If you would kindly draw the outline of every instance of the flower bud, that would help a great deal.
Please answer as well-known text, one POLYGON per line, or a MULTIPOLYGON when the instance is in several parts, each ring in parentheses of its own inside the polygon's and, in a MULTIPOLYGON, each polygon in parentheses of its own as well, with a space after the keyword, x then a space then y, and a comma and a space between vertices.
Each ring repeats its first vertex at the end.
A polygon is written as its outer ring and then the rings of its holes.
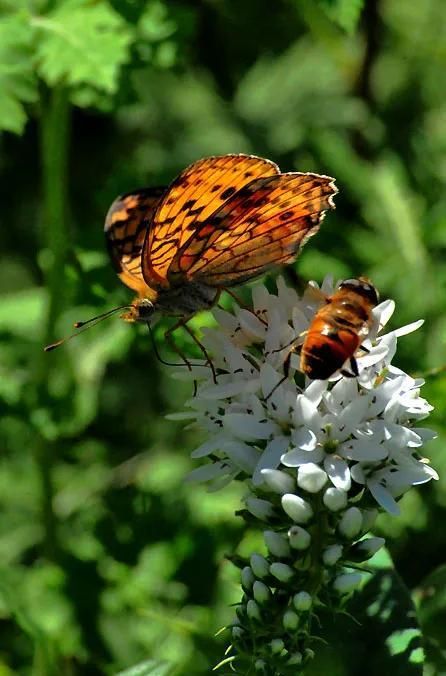
POLYGON ((293 604, 297 611, 305 612, 311 609, 312 603, 312 598, 310 594, 306 591, 302 591, 295 594, 293 598, 293 604))
POLYGON ((380 537, 371 537, 356 543, 351 547, 348 553, 348 559, 351 561, 355 561, 360 562, 365 561, 373 557, 385 544, 385 539, 380 537))
POLYGON ((262 478, 267 487, 273 492, 282 495, 291 492, 294 488, 294 479, 288 474, 280 470, 272 469, 262 469, 261 474, 262 478))
POLYGON ((250 566, 246 566, 242 569, 241 574, 241 581, 242 585, 245 590, 250 590, 255 580, 255 577, 252 570, 250 566))
POLYGON ((296 666, 301 664, 303 659, 302 654, 303 653, 298 652, 294 652, 287 661, 287 665, 292 666, 296 666))
POLYGON ((266 500, 254 497, 248 497, 245 502, 247 508, 249 512, 257 518, 263 521, 268 521, 274 514, 273 506, 266 500))
POLYGON ((377 509, 366 509, 362 511, 363 520, 362 529, 363 532, 367 532, 372 529, 374 525, 379 513, 377 509))
POLYGON ((334 487, 330 487, 326 489, 324 494, 323 499, 324 504, 329 510, 334 512, 344 508, 347 504, 347 494, 344 490, 334 487))
POLYGON ((290 546, 294 549, 302 551, 308 548, 310 544, 311 540, 311 535, 304 529, 299 526, 293 526, 288 530, 288 535, 290 546))
POLYGON ((295 575, 295 571, 291 567, 286 564, 278 562, 275 562, 270 565, 270 572, 274 577, 280 581, 285 583, 290 581, 295 575))
POLYGON ((306 524, 313 517, 313 511, 311 505, 301 497, 291 493, 288 493, 282 496, 282 506, 287 515, 295 522, 301 524, 306 524))
POLYGON ((239 625, 236 625, 232 627, 232 637, 234 640, 241 639, 246 631, 239 625))
POLYGON ((272 640, 271 641, 269 645, 270 645, 271 653, 275 655, 278 654, 284 649, 285 645, 283 640, 279 638, 277 638, 272 640))
POLYGON ((260 610, 258 604, 252 599, 251 599, 247 602, 247 606, 246 606, 248 618, 251 620, 260 622, 261 620, 260 610))
POLYGON ((267 560, 262 556, 255 553, 250 556, 250 565, 253 572, 256 578, 262 579, 268 576, 269 572, 269 564, 267 560))
POLYGON ((283 619, 283 625, 286 630, 296 630, 298 626, 299 622, 299 616, 291 609, 287 609, 284 614, 283 619))
POLYGON ((256 672, 264 673, 266 669, 267 665, 265 661, 264 660, 259 658, 255 661, 254 665, 256 672))
POLYGON ((310 493, 318 493, 326 483, 328 478, 326 472, 318 465, 314 463, 307 463, 300 466, 298 470, 297 483, 300 488, 310 493))
POLYGON ((284 536, 280 534, 270 530, 264 532, 264 539, 267 547, 271 554, 277 557, 285 557, 290 556, 291 552, 288 542, 284 536))
POLYGON ((330 546, 325 549, 322 555, 323 563, 327 566, 332 566, 336 564, 342 556, 343 548, 340 544, 336 544, 330 546))
POLYGON ((361 531, 363 520, 361 511, 356 507, 350 507, 343 514, 339 523, 339 530, 346 538, 352 539, 358 535, 361 531))
POLYGON ((260 605, 268 602, 271 598, 271 592, 269 588, 262 582, 258 580, 254 582, 253 589, 253 594, 254 598, 260 605))
POLYGON ((357 588, 361 583, 362 578, 361 574, 356 572, 340 574, 334 581, 333 586, 336 591, 342 594, 345 594, 350 592, 357 588))

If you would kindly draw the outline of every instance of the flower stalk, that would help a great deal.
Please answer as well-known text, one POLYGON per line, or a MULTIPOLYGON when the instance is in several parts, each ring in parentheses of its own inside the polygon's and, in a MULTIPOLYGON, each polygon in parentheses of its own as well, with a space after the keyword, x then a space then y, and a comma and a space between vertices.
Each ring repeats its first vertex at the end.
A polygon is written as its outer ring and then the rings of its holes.
POLYGON ((367 561, 385 544, 383 539, 368 535, 380 510, 399 514, 399 499, 410 487, 439 477, 421 455, 422 445, 436 434, 418 424, 433 408, 419 395, 423 380, 413 378, 391 364, 399 337, 417 328, 421 322, 381 334, 394 309, 394 301, 384 301, 373 310, 373 324, 357 358, 359 375, 350 379, 337 373, 327 380, 311 381, 302 377, 294 347, 323 301, 321 292, 330 295, 335 287, 328 278, 320 289, 311 282, 301 298, 279 280, 277 294, 269 294, 262 285, 253 290, 253 311, 236 308, 233 314, 217 309, 215 313, 219 328, 205 330, 203 342, 219 374, 217 384, 213 383, 205 364, 195 364, 190 375, 199 381, 198 394, 188 404, 189 411, 183 415, 206 432, 207 440, 192 454, 206 463, 192 472, 189 480, 208 481, 216 489, 235 479, 243 481, 248 489, 240 515, 249 523, 263 531, 265 551, 252 553, 249 560, 232 559, 240 567, 243 594, 231 627, 230 665, 237 673, 257 673, 272 676, 303 673, 317 652, 318 642, 324 639, 317 616, 323 607, 337 613, 362 582, 367 561), (285 362, 290 355, 289 378, 285 362))

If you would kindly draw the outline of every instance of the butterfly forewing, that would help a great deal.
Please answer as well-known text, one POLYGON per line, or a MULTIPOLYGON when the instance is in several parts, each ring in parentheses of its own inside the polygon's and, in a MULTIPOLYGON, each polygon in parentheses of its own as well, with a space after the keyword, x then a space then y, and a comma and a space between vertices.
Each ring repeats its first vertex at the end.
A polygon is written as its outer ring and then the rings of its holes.
POLYGON ((151 297, 153 291, 146 283, 142 274, 141 261, 141 256, 146 235, 152 226, 154 214, 166 189, 161 187, 133 191, 117 198, 111 206, 107 214, 104 228, 108 249, 113 265, 124 284, 142 296, 151 297))
POLYGON ((169 276, 180 275, 214 286, 231 286, 261 274, 276 265, 292 262, 307 239, 317 231, 326 210, 333 207, 333 197, 337 191, 332 178, 315 174, 286 173, 255 180, 235 194, 197 230, 193 238, 181 248, 172 264, 169 276))
POLYGON ((194 241, 198 230, 208 222, 212 215, 228 202, 233 195, 259 177, 273 176, 279 174, 279 168, 271 161, 248 155, 226 155, 206 158, 195 163, 182 172, 169 188, 156 212, 153 225, 145 242, 142 260, 142 269, 145 280, 150 285, 169 286, 169 270, 179 249, 194 241))

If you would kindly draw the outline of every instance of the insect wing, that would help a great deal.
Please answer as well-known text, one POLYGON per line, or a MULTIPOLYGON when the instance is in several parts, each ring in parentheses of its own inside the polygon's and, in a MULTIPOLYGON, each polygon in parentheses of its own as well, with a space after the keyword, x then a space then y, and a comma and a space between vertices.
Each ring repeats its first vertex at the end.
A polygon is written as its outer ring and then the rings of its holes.
MULTIPOLYGON (((253 156, 240 154, 231 154, 202 159, 186 168, 170 186, 155 214, 153 225, 145 242, 142 260, 142 272, 148 285, 156 284, 167 287, 170 285, 170 268, 180 249, 195 239, 196 232, 208 222, 211 216, 229 201, 232 196, 259 177, 273 176, 279 174, 279 169, 272 161, 253 156)), ((174 274, 182 273, 176 266, 174 274)))
POLYGON ((152 225, 155 211, 167 189, 159 187, 138 190, 126 194, 117 198, 112 204, 107 214, 104 229, 109 254, 114 267, 124 284, 142 296, 151 297, 153 293, 144 280, 141 265, 141 255, 146 236, 152 225))
POLYGON ((327 209, 334 207, 333 198, 337 191, 332 178, 312 173, 285 173, 255 180, 236 193, 199 228, 195 231, 194 235, 179 251, 171 268, 171 275, 179 274, 212 286, 230 286, 250 279, 265 272, 275 266, 293 262, 308 238, 316 233, 327 209))

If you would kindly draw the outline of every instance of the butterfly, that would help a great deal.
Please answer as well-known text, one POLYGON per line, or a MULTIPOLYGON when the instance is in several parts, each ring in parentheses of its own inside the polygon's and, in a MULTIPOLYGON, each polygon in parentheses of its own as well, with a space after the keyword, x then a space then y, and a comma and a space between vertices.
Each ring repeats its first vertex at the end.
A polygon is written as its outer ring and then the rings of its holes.
MULTIPOLYGON (((180 326, 184 326, 203 351, 203 347, 185 324, 197 311, 211 308, 223 290, 252 279, 280 265, 292 263, 307 240, 316 233, 327 209, 334 208, 333 196, 337 193, 333 178, 319 174, 294 172, 281 173, 278 166, 270 160, 247 154, 228 154, 204 158, 190 165, 167 187, 144 188, 127 193, 114 200, 106 216, 104 230, 111 261, 122 282, 136 293, 136 297, 121 316, 125 321, 151 323, 157 314, 175 317, 179 320, 164 335, 170 342, 170 334, 180 326)), ((76 322, 75 328, 84 328, 122 308, 117 308, 86 322, 76 322)), ((45 348, 50 350, 65 341, 59 341, 45 348)))
POLYGON ((152 188, 137 190, 118 197, 108 211, 104 229, 111 260, 122 282, 138 294, 127 313, 121 316, 126 320, 148 322, 156 312, 178 317, 182 325, 198 310, 210 308, 217 300, 221 291, 261 275, 276 266, 292 263, 307 240, 316 233, 327 209, 334 207, 333 198, 337 191, 333 178, 313 173, 281 173, 277 165, 269 160, 246 154, 228 154, 204 158, 190 165, 166 188, 152 188))

